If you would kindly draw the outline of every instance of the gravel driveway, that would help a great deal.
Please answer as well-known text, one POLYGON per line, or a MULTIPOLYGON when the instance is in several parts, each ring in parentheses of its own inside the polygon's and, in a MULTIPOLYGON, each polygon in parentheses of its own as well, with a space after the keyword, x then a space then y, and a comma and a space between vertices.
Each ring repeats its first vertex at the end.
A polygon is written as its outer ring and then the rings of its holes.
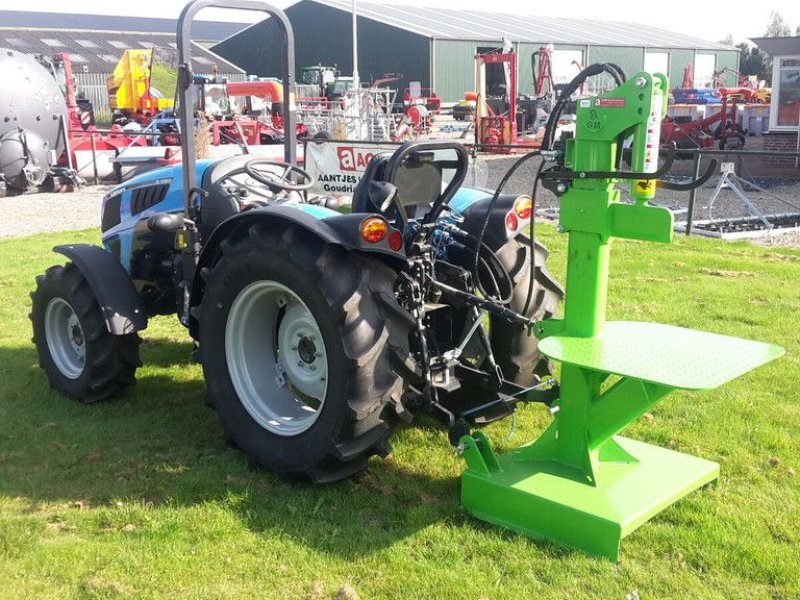
POLYGON ((107 186, 86 186, 78 191, 70 193, 43 193, 0 198, 0 238, 21 237, 38 233, 77 230, 99 226, 102 196, 111 188, 107 186))
MULTIPOLYGON (((56 194, 38 194, 1 198, 0 238, 20 237, 39 233, 85 229, 99 226, 102 196, 112 187, 108 186, 86 186, 77 192, 56 194)), ((508 169, 518 157, 490 156, 484 160, 486 183, 491 190, 498 184, 508 169)), ((787 200, 796 206, 800 206, 800 181, 779 179, 760 182, 772 193, 787 200)), ((534 159, 524 166, 510 179, 505 188, 508 192, 529 193, 539 159, 534 159)), ((711 211, 715 218, 736 216, 746 214, 745 208, 731 192, 723 192, 711 211)), ((793 211, 798 209, 763 194, 753 192, 751 197, 758 207, 767 214, 793 211)), ((768 246, 787 246, 800 247, 800 233, 788 233, 752 240, 756 243, 768 246)), ((659 189, 656 203, 675 209, 685 208, 688 197, 685 192, 671 192, 659 189)), ((713 189, 713 180, 700 189, 697 194, 696 219, 708 218, 708 199, 713 189)), ((555 195, 539 186, 537 205, 541 208, 557 208, 558 201, 555 195)), ((681 221, 685 219, 685 214, 678 213, 676 220, 681 221)))

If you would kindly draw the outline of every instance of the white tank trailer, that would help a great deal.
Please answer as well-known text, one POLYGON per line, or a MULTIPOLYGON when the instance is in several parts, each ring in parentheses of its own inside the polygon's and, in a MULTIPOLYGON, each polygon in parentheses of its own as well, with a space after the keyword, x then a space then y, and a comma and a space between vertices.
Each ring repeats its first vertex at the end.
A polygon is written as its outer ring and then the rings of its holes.
POLYGON ((63 149, 63 142, 60 136, 61 124, 68 122, 66 101, 55 79, 35 58, 6 48, 0 48, 0 141, 0 195, 25 193, 39 187, 43 191, 54 184, 52 173, 58 155, 63 149))

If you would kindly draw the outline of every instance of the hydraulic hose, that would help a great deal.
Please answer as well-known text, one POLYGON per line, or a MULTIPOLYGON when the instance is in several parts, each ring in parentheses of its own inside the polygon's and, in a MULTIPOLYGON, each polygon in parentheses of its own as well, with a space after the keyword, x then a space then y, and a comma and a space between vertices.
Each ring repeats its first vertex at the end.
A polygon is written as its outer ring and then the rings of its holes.
MULTIPOLYGON (((555 132, 558 121, 571 95, 580 89, 581 85, 590 77, 605 73, 611 76, 617 86, 621 85, 627 80, 624 72, 619 66, 613 63, 598 63, 589 66, 582 70, 567 86, 560 95, 548 119, 541 147, 551 151, 555 143, 555 132)), ((473 277, 480 292, 493 301, 500 302, 484 290, 480 280, 480 249, 483 245, 483 241, 493 209, 504 187, 520 166, 532 158, 541 155, 541 151, 535 151, 521 157, 518 161, 514 163, 500 182, 489 204, 486 215, 478 237, 473 268, 473 277)), ((535 221, 534 217, 536 193, 545 162, 544 159, 540 164, 534 179, 531 197, 533 204, 529 220, 530 235, 529 240, 529 247, 531 258, 531 272, 523 313, 527 312, 533 299, 536 275, 535 252, 535 221)))
MULTIPOLYGON (((515 163, 511 167, 500 182, 494 194, 491 199, 477 240, 477 244, 476 248, 480 249, 483 245, 483 241, 492 213, 494 207, 498 200, 502 190, 513 175, 519 168, 523 164, 532 158, 540 155, 540 151, 534 151, 523 156, 515 163)), ((488 299, 500 303, 501 299, 497 299, 486 293, 480 281, 480 269, 479 251, 477 251, 473 265, 473 277, 476 283, 477 289, 488 299)), ((533 248, 533 243, 531 240, 531 248, 533 248)))
POLYGON ((526 299, 523 305, 522 314, 527 314, 532 300, 534 291, 536 274, 535 234, 535 221, 534 216, 536 205, 536 195, 540 178, 546 161, 542 159, 535 175, 531 195, 532 203, 531 212, 529 218, 529 241, 530 259, 531 263, 530 268, 531 273, 529 278, 526 299))
POLYGON ((479 258, 480 261, 487 275, 491 278, 491 282, 498 296, 493 300, 498 304, 506 305, 513 299, 513 281, 508 271, 501 262, 494 254, 489 246, 482 242, 477 244, 478 241, 476 237, 460 229, 454 228, 450 230, 453 236, 463 238, 467 243, 459 243, 459 247, 472 254, 476 254, 478 248, 485 251, 486 258, 479 258), (498 280, 498 277, 506 282, 508 290, 507 295, 503 296, 498 280), (475 248, 471 247, 471 244, 475 244, 475 248))
POLYGON ((543 140, 542 147, 548 150, 552 150, 555 142, 555 136, 556 126, 565 106, 572 94, 579 90, 581 86, 588 78, 605 73, 609 74, 614 80, 617 86, 622 85, 625 81, 625 76, 623 71, 616 65, 612 63, 596 63, 585 68, 572 80, 562 92, 558 99, 555 106, 548 119, 543 140))

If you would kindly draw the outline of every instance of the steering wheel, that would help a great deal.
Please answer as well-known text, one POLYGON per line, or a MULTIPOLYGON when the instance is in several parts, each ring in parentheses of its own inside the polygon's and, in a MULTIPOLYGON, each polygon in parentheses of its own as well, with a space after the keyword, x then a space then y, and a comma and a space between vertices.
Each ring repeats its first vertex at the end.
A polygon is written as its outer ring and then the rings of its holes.
POLYGON ((258 158, 249 161, 244 165, 244 169, 248 176, 265 185, 274 191, 286 190, 289 191, 304 191, 310 189, 313 184, 313 178, 309 173, 297 166, 283 162, 258 158), (279 175, 273 171, 265 169, 264 167, 277 167, 283 169, 283 173, 279 175), (301 178, 301 182, 295 182, 290 177, 291 174, 298 174, 301 178))

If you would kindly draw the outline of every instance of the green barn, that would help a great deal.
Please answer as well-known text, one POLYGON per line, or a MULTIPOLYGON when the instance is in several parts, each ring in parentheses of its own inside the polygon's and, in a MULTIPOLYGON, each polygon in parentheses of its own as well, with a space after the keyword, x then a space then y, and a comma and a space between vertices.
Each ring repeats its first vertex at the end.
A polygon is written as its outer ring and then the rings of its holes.
MULTIPOLYGON (((694 87, 705 87, 711 83, 713 73, 727 67, 737 69, 739 51, 732 47, 676 33, 630 23, 606 22, 574 18, 557 18, 448 9, 375 4, 358 1, 359 70, 362 81, 368 81, 387 73, 403 73, 403 81, 393 84, 402 89, 411 81, 420 81, 423 87, 431 86, 447 103, 456 101, 475 87, 474 55, 510 43, 519 55, 518 83, 520 94, 533 94, 533 73, 531 55, 542 46, 552 44, 555 50, 552 61, 555 83, 566 83, 584 65, 599 62, 614 62, 629 74, 643 70, 667 72, 674 85, 681 85, 687 63, 692 65, 694 87)), ((295 30, 297 66, 337 65, 344 75, 352 72, 352 2, 345 0, 301 0, 285 10, 295 30)), ((274 77, 280 73, 280 37, 275 23, 265 20, 215 45, 213 51, 252 74, 274 77)))

